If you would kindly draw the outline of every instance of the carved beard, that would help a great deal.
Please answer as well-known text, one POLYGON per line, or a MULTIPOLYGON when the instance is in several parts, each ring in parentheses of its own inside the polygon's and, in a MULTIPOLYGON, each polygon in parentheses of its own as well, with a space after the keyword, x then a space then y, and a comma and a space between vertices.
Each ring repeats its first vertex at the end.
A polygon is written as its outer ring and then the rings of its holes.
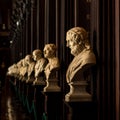
POLYGON ((77 55, 77 51, 76 48, 78 47, 75 47, 71 49, 71 53, 74 57, 75 56, 77 55))
POLYGON ((73 56, 77 56, 80 52, 81 53, 82 50, 83 52, 84 46, 82 45, 78 45, 80 44, 76 45, 75 46, 71 48, 71 53, 73 56))

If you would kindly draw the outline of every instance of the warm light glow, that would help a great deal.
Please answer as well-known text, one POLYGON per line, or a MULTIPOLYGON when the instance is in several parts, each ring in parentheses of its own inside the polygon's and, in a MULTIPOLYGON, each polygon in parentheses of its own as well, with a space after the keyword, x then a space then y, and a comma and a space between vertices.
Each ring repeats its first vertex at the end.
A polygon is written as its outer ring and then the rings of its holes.
POLYGON ((11 103, 11 99, 9 98, 7 102, 8 110, 8 118, 9 120, 13 120, 12 113, 12 108, 11 103))
POLYGON ((17 20, 16 25, 19 26, 19 21, 18 22, 17 20))
POLYGON ((10 43, 11 44, 14 42, 11 40, 10 43))

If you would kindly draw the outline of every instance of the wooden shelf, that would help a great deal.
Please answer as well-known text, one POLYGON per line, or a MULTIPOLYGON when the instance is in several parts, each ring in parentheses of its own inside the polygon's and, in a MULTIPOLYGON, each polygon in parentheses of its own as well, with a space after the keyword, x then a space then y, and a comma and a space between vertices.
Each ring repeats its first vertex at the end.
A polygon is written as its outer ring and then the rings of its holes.
POLYGON ((0 36, 9 36, 9 32, 5 31, 1 31, 0 34, 0 36))

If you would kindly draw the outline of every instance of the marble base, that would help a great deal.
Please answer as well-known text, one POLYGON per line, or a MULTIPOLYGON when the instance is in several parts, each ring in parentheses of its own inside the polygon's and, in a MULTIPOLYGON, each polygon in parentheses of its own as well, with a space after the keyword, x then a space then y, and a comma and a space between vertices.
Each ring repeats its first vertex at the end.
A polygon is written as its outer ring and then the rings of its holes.
POLYGON ((28 83, 32 84, 34 80, 34 77, 32 77, 28 79, 27 78, 26 83, 27 83, 30 84, 28 83))
POLYGON ((50 79, 46 80, 46 82, 47 83, 43 90, 43 92, 60 92, 61 90, 61 89, 58 85, 58 80, 56 79, 50 79))
POLYGON ((46 83, 43 77, 39 77, 41 78, 36 78, 33 83, 33 85, 46 85, 46 83))
POLYGON ((24 82, 27 80, 27 77, 22 77, 21 81, 24 82))
POLYGON ((68 102, 81 102, 88 101, 92 101, 92 95, 87 92, 86 90, 87 82, 85 81, 76 81, 74 82, 69 84, 70 88, 70 92, 65 95, 65 101, 68 102))

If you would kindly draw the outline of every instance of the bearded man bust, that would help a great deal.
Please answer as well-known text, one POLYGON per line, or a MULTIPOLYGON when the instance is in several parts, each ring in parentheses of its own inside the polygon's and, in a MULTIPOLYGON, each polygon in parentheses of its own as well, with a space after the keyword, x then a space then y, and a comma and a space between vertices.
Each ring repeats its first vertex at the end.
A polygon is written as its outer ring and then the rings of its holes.
POLYGON ((71 51, 71 53, 74 57, 72 61, 69 65, 66 74, 66 80, 69 86, 70 86, 70 90, 68 94, 66 94, 65 99, 65 101, 89 101, 93 98, 92 97, 86 90, 87 85, 87 79, 86 81, 87 76, 84 76, 84 73, 89 70, 92 66, 96 64, 96 59, 95 55, 92 50, 90 44, 88 40, 88 34, 86 30, 84 28, 80 27, 74 27, 67 31, 66 38, 67 43, 67 47, 69 47, 71 51))

